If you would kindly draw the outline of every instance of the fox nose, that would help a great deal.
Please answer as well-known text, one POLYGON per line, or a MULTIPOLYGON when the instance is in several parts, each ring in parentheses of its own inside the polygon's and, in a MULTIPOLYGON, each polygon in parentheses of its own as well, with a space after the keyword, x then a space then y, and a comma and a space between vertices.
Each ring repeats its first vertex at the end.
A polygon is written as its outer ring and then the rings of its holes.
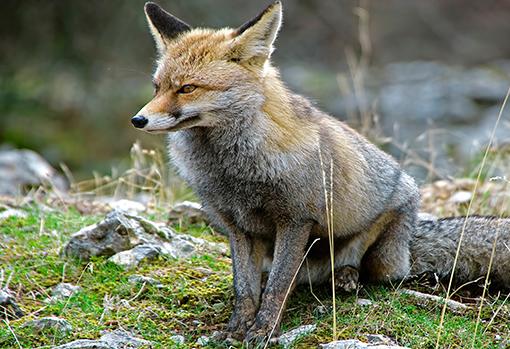
POLYGON ((145 117, 141 115, 135 115, 131 120, 132 123, 134 127, 138 128, 142 128, 147 125, 148 121, 149 120, 145 117))

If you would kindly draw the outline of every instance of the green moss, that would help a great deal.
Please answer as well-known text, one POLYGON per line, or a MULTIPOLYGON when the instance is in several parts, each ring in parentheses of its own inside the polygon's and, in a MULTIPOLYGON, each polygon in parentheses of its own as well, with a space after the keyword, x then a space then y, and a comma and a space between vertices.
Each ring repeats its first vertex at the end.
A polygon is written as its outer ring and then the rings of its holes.
MULTIPOLYGON (((193 348, 197 339, 202 335, 210 336, 214 331, 223 329, 231 313, 233 304, 231 265, 229 258, 214 254, 206 254, 185 260, 162 258, 141 264, 137 270, 126 271, 102 258, 94 258, 88 263, 59 258, 59 251, 72 233, 99 220, 100 216, 82 216, 74 210, 46 212, 34 207, 27 209, 28 217, 7 219, 0 227, 0 266, 11 280, 9 287, 17 293, 20 306, 29 315, 24 318, 0 324, 0 348, 19 348, 11 331, 15 333, 23 348, 28 348, 60 344, 79 338, 98 338, 101 331, 123 327, 155 343, 155 348, 177 348, 170 338, 174 334, 183 334, 187 342, 180 348, 193 348), (64 336, 49 332, 37 334, 22 326, 28 319, 50 315, 59 316, 69 321, 75 330, 64 336), (52 287, 63 281, 81 286, 82 290, 69 299, 49 304, 44 302, 52 287), (134 273, 154 278, 162 282, 162 287, 128 283, 128 277, 134 273)), ((342 339, 355 338, 364 340, 368 334, 385 334, 410 347, 435 348, 441 306, 422 307, 411 297, 402 295, 387 286, 363 287, 358 295, 338 294, 336 300, 338 337, 342 339), (374 302, 373 306, 362 307, 356 303, 357 297, 368 298, 374 302)), ((282 324, 284 331, 305 324, 317 323, 317 329, 313 334, 298 341, 294 348, 309 348, 332 340, 332 305, 329 284, 322 287, 314 286, 313 291, 320 301, 313 296, 308 287, 299 287, 290 299, 282 324), (323 303, 326 312, 319 312, 317 308, 323 303)), ((475 344, 477 348, 496 348, 502 343, 494 338, 496 334, 508 337, 510 326, 507 320, 508 308, 505 304, 488 329, 487 324, 501 304, 502 300, 491 300, 491 305, 484 308, 475 344)), ((470 347, 476 322, 476 309, 462 315, 446 314, 440 347, 461 348, 470 347)), ((226 238, 214 232, 204 224, 175 227, 181 231, 212 240, 226 242, 226 238)), ((227 348, 226 344, 210 342, 207 348, 227 348)))

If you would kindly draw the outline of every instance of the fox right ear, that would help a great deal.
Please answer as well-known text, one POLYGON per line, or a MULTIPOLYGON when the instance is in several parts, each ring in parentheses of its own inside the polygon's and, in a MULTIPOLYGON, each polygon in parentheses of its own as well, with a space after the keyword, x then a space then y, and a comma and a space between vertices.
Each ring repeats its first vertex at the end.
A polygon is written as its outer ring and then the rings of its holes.
POLYGON ((191 27, 187 24, 164 10, 158 5, 151 2, 147 2, 144 7, 147 20, 152 34, 156 43, 159 53, 163 52, 169 42, 180 34, 187 31, 191 30, 191 27))
POLYGON ((273 50, 273 45, 282 22, 282 6, 279 0, 268 6, 268 7, 257 16, 240 27, 235 32, 236 36, 233 41, 232 54, 236 59, 256 59, 262 62, 266 61, 270 56, 273 50))

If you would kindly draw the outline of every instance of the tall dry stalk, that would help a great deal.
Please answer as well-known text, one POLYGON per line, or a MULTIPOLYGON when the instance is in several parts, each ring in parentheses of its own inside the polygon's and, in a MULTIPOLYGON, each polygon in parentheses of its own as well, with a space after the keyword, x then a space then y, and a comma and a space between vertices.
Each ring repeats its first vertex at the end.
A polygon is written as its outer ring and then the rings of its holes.
POLYGON ((328 196, 328 189, 326 181, 326 176, 322 154, 321 148, 319 146, 319 156, 322 175, 323 183, 324 197, 326 209, 326 218, 328 235, 330 254, 331 272, 332 292, 332 296, 333 330, 333 340, 337 340, 336 303, 335 280, 334 244, 333 219, 333 161, 331 158, 330 165, 330 191, 328 196))

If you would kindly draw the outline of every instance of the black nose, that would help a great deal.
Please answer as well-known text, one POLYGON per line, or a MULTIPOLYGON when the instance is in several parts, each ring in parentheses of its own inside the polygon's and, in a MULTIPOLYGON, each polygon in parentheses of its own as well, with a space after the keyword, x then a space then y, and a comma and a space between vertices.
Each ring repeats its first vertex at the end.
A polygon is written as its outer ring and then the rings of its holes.
POLYGON ((134 127, 138 128, 142 128, 147 125, 148 121, 149 120, 145 117, 140 115, 135 115, 131 120, 132 123, 134 127))

